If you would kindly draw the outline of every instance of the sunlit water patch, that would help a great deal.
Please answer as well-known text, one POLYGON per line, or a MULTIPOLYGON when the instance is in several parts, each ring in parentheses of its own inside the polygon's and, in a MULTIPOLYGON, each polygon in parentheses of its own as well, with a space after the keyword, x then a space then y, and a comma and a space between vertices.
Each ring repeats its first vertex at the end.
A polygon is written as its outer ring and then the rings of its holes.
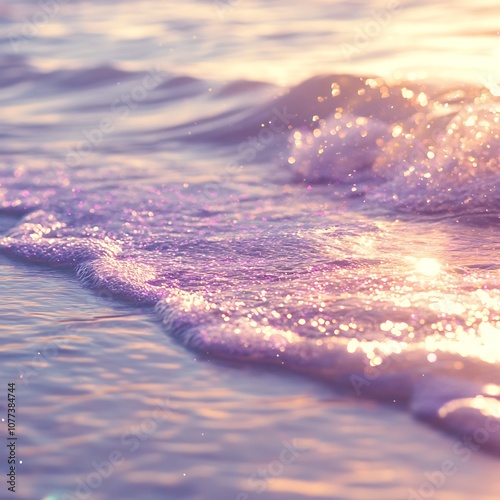
MULTIPOLYGON (((193 1, 181 6, 115 3, 61 5, 44 21, 37 2, 21 2, 1 8, 0 101, 4 112, 0 131, 0 250, 5 254, 29 263, 58 268, 84 286, 129 308, 145 306, 185 356, 201 356, 254 366, 257 373, 272 365, 282 373, 299 372, 351 396, 384 401, 493 453, 499 453, 500 307, 500 200, 499 77, 494 73, 498 56, 497 6, 489 0, 471 6, 459 0, 445 4, 360 2, 357 6, 320 0, 306 7, 298 4, 193 1)), ((78 369, 87 369, 80 355, 78 369)))

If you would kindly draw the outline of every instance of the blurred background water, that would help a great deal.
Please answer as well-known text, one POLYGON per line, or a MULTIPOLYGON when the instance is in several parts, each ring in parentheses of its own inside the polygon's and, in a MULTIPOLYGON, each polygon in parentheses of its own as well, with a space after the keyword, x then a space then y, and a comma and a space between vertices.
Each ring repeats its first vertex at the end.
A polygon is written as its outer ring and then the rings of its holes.
POLYGON ((427 2, 294 2, 223 0, 176 3, 49 1, 5 2, 0 8, 0 249, 0 296, 2 381, 18 384, 18 498, 57 500, 72 498, 220 499, 496 499, 500 490, 495 454, 500 450, 499 378, 500 370, 499 178, 500 12, 492 0, 427 2), (417 420, 429 422, 453 435, 443 434, 417 420), (490 422, 486 441, 476 433, 490 422))

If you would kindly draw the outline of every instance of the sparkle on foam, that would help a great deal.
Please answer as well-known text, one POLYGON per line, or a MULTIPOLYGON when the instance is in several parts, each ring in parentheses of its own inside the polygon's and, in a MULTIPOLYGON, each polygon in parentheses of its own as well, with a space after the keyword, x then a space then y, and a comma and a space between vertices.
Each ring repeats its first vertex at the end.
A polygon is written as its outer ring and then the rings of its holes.
POLYGON ((432 277, 433 276, 437 276, 441 271, 441 265, 436 259, 432 258, 422 258, 418 259, 415 265, 415 269, 421 274, 432 277))

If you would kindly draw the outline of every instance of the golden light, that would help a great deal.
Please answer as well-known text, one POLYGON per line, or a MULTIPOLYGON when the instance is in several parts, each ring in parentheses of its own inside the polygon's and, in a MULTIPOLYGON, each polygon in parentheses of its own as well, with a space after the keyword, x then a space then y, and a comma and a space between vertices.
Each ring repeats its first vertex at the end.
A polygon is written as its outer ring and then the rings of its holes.
POLYGON ((441 265, 436 259, 430 258, 422 258, 417 260, 415 267, 418 272, 426 276, 435 276, 441 272, 441 265))
POLYGON ((493 384, 488 384, 484 386, 483 387, 483 391, 485 395, 495 397, 500 397, 500 386, 493 384))

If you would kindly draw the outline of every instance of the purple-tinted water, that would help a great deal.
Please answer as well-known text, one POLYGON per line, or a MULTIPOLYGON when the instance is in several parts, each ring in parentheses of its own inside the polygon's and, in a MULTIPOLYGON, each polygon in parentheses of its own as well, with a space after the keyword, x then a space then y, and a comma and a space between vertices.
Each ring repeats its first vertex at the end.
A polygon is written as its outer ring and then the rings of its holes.
MULTIPOLYGON (((403 401, 417 415, 457 432, 464 432, 473 420, 497 415, 499 362, 498 346, 498 192, 499 124, 496 101, 487 90, 465 90, 434 94, 374 79, 328 76, 307 81, 275 100, 246 110, 244 119, 229 118, 183 137, 178 126, 174 129, 182 149, 211 146, 239 152, 227 165, 227 178, 200 183, 186 165, 183 184, 166 181, 168 166, 149 179, 128 168, 98 167, 33 171, 21 166, 5 171, 3 212, 27 212, 2 240, 3 252, 33 261, 71 268, 85 285, 134 303, 154 305, 168 332, 188 347, 228 358, 271 363, 317 376, 367 395, 403 401), (306 102, 314 95, 326 96, 320 104, 306 102), (482 251, 470 251, 479 243, 482 251), (374 381, 366 373, 374 369, 374 381)), ((239 90, 220 89, 216 101, 239 90)), ((163 85, 171 92, 179 91, 171 78, 163 85)), ((498 450, 498 440, 491 437, 486 446, 498 450)))
MULTIPOLYGON (((116 25, 101 16, 93 29, 94 13, 79 2, 72 13, 61 3, 39 34, 23 35, 25 25, 13 22, 35 7, 30 4, 6 8, 0 83, 5 119, 0 126, 1 169, 0 212, 13 218, 0 240, 1 253, 28 261, 71 270, 82 285, 132 305, 152 306, 166 333, 191 350, 222 359, 272 365, 318 378, 347 393, 395 402, 415 416, 455 434, 478 440, 477 429, 489 429, 480 447, 499 454, 500 448, 500 319, 500 169, 500 102, 496 86, 478 70, 478 78, 439 81, 425 64, 426 78, 381 70, 385 78, 361 72, 363 53, 373 61, 391 61, 396 66, 403 50, 392 55, 389 32, 374 38, 366 50, 354 44, 353 72, 339 74, 347 61, 318 71, 322 52, 310 41, 313 59, 300 78, 292 70, 295 63, 282 62, 287 86, 272 71, 285 37, 278 6, 270 7, 274 21, 267 21, 268 33, 255 35, 256 46, 237 59, 229 40, 239 38, 232 24, 226 41, 214 26, 203 26, 203 16, 215 6, 200 2, 198 14, 160 10, 167 28, 147 14, 141 14, 134 29, 131 9, 117 15, 116 25), (266 72, 250 77, 249 67, 258 60, 259 47, 270 47, 266 72), (224 63, 235 59, 244 69, 227 68, 224 63), (385 48, 384 56, 371 52, 379 43, 385 48)), ((365 29, 369 25, 352 21, 346 5, 318 3, 313 8, 365 29)), ((327 26, 310 19, 287 35, 298 44, 327 26)), ((243 33, 257 26, 253 9, 239 23, 243 33)), ((243 6, 230 5, 222 13, 242 15, 243 6)), ((485 21, 481 36, 497 40, 485 21)), ((415 5, 398 9, 403 21, 415 5)), ((99 14, 109 13, 112 3, 96 8, 99 14)), ((387 29, 398 29, 395 12, 387 29)), ((340 50, 343 38, 332 29, 340 50)), ((459 2, 451 4, 467 17, 459 2)))

